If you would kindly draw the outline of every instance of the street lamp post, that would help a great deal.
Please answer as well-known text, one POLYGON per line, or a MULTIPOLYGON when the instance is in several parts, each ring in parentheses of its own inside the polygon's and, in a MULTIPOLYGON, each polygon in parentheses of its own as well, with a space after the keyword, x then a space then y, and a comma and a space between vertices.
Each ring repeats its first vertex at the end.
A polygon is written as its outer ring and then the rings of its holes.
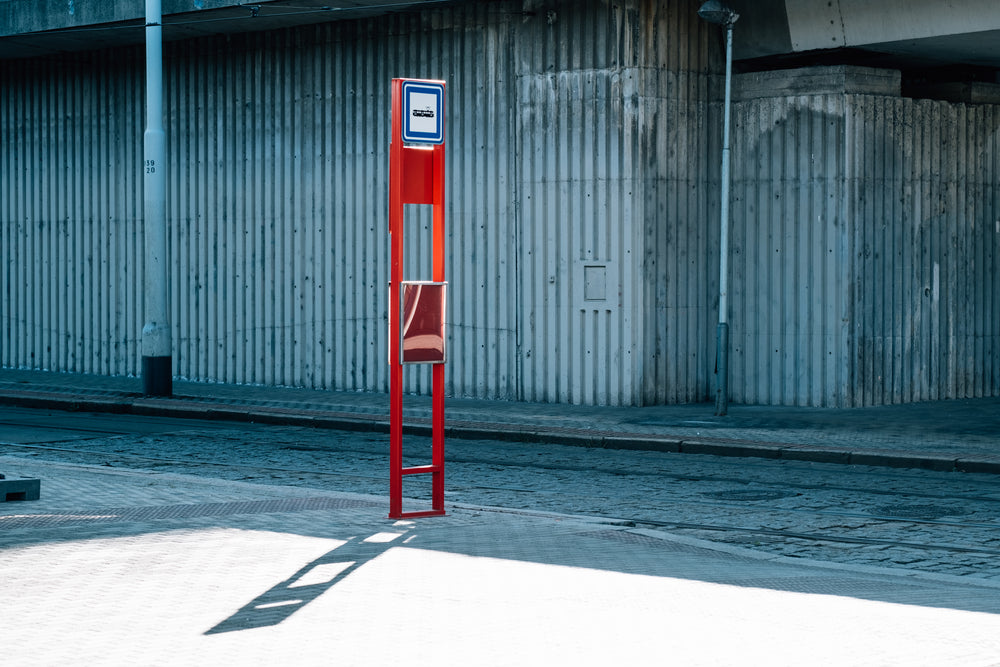
POLYGON ((144 325, 141 333, 143 393, 147 395, 168 396, 172 395, 172 344, 169 317, 169 280, 167 247, 166 206, 165 132, 163 127, 162 62, 162 21, 161 0, 146 0, 146 56, 147 120, 144 135, 144 158, 143 162, 144 192, 145 263, 143 284, 144 288, 144 325))
POLYGON ((728 314, 729 196, 730 180, 730 122, 732 59, 732 43, 733 27, 740 15, 718 0, 709 0, 704 2, 698 11, 699 17, 710 23, 723 26, 726 32, 726 67, 721 181, 719 313, 717 329, 717 358, 716 371, 718 376, 716 394, 716 416, 724 416, 728 412, 728 359, 729 337, 728 314))

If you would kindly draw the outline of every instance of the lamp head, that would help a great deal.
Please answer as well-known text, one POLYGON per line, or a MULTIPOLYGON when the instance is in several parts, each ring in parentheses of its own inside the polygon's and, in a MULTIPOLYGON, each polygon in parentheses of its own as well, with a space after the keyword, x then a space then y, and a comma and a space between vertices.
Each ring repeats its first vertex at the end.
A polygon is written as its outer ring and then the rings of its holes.
POLYGON ((739 19, 739 14, 719 0, 706 0, 698 10, 698 16, 707 22, 728 27, 733 25, 739 19))

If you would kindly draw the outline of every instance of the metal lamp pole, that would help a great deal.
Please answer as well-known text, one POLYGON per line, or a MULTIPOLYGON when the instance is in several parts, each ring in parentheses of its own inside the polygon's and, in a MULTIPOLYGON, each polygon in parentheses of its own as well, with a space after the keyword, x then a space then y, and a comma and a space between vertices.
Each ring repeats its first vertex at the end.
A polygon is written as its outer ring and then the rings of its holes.
POLYGON ((717 0, 709 0, 702 5, 698 12, 699 17, 708 22, 723 26, 726 32, 726 65, 723 140, 721 178, 719 317, 717 328, 717 365, 716 416, 724 416, 728 412, 728 353, 729 349, 728 296, 729 217, 730 162, 730 122, 732 59, 732 44, 733 26, 740 16, 736 12, 717 0))
POLYGON ((162 23, 161 0, 146 0, 146 56, 147 120, 144 136, 144 221, 145 235, 144 314, 145 322, 141 334, 143 391, 146 395, 167 396, 172 395, 172 344, 169 317, 169 277, 167 252, 165 134, 163 126, 162 61, 162 23))

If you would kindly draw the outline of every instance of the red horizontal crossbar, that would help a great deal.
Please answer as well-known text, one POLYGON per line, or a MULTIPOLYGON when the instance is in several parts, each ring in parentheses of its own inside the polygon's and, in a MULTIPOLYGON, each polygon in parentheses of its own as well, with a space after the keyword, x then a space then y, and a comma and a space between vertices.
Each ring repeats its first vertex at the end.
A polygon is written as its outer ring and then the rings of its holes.
POLYGON ((409 512, 403 512, 394 516, 390 516, 390 518, 415 518, 446 515, 445 510, 433 510, 409 512))
POLYGON ((422 466, 415 466, 402 469, 402 475, 416 474, 437 473, 442 471, 443 466, 437 465, 426 465, 422 466))

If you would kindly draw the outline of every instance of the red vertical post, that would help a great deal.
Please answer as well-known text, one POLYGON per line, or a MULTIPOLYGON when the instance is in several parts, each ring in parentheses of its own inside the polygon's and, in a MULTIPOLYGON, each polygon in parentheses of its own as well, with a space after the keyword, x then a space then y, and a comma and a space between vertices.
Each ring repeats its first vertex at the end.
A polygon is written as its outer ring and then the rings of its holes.
POLYGON ((389 231, 390 243, 389 345, 390 389, 390 517, 397 518, 402 514, 402 368, 400 356, 400 332, 397 320, 400 312, 400 288, 404 245, 402 187, 402 79, 393 79, 391 93, 392 103, 390 153, 389 231))
MULTIPOLYGON (((432 506, 434 510, 444 512, 444 364, 434 364, 432 368, 432 464, 438 471, 432 476, 432 506)), ((433 218, 433 242, 432 281, 445 282, 445 232, 444 209, 444 144, 434 146, 433 173, 433 195, 434 199, 433 218)))
POLYGON ((405 278, 403 268, 405 226, 404 204, 409 203, 433 205, 432 258, 432 282, 445 283, 444 160, 443 115, 444 82, 392 79, 392 107, 390 153, 389 231, 390 235, 389 357, 390 371, 390 518, 444 515, 444 364, 435 362, 432 368, 432 460, 429 466, 403 468, 402 443, 403 360, 400 319, 401 307, 401 287, 405 278), (404 475, 428 473, 432 475, 432 509, 428 511, 403 513, 402 508, 402 480, 404 475), (416 97, 420 103, 410 111, 417 121, 412 128, 406 125, 407 103, 404 98, 406 84, 424 88, 416 97), (414 146, 404 144, 405 131, 411 131, 412 141, 431 145, 414 146), (427 118, 435 118, 435 114, 441 114, 436 118, 438 134, 429 130, 427 118), (433 111, 425 105, 428 97, 438 99, 439 108, 433 111))

